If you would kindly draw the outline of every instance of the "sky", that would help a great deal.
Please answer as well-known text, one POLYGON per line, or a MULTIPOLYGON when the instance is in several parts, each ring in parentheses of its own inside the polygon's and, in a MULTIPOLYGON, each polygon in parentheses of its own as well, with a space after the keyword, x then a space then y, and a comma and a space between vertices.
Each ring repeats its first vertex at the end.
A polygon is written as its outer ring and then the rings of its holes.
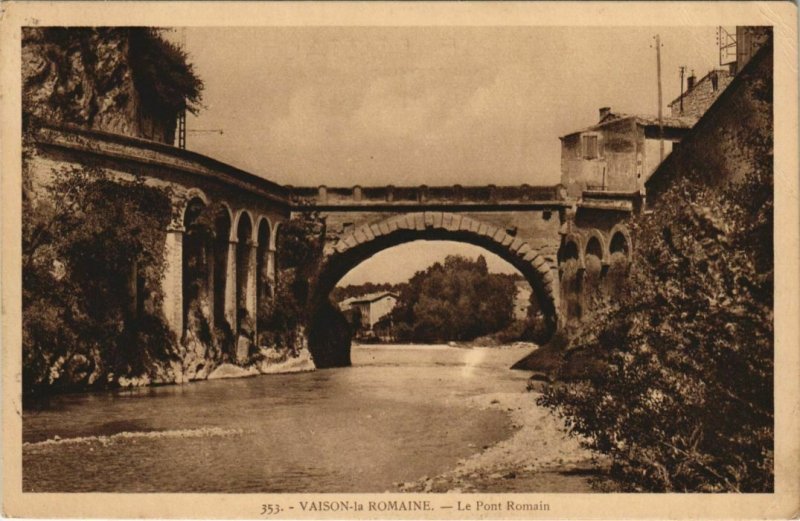
MULTIPOLYGON (((196 71, 205 83, 203 111, 187 119, 187 147, 279 183, 318 186, 453 184, 546 185, 560 181, 560 135, 595 124, 600 106, 627 113, 656 114, 658 109, 656 59, 653 34, 662 36, 663 108, 680 93, 679 66, 685 65, 700 77, 717 65, 716 27, 309 27, 185 28, 173 36, 183 42, 196 71)), ((431 250, 474 254, 475 250, 450 246, 435 247, 417 258, 427 260, 431 250)), ((392 270, 373 269, 372 278, 399 277, 396 265, 392 270)), ((409 261, 401 271, 404 278, 425 267, 409 261)), ((501 271, 503 265, 489 260, 489 267, 501 271)))

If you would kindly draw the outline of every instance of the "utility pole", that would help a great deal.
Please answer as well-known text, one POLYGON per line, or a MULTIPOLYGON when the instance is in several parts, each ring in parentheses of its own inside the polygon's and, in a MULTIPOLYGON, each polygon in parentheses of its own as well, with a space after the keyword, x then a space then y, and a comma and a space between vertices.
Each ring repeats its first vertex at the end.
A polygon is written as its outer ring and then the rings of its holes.
MULTIPOLYGON (((186 109, 185 105, 178 115, 177 126, 177 135, 178 147, 181 149, 186 149, 186 109)), ((186 43, 186 28, 184 27, 178 28, 179 45, 181 49, 185 51, 186 43)))
POLYGON ((660 163, 664 161, 664 145, 663 124, 662 93, 661 70, 661 59, 660 50, 661 46, 659 33, 654 36, 655 40, 657 63, 658 94, 658 116, 660 163))
POLYGON ((682 116, 683 112, 683 104, 684 82, 684 75, 686 70, 686 66, 680 66, 680 76, 681 80, 680 91, 680 113, 682 116))

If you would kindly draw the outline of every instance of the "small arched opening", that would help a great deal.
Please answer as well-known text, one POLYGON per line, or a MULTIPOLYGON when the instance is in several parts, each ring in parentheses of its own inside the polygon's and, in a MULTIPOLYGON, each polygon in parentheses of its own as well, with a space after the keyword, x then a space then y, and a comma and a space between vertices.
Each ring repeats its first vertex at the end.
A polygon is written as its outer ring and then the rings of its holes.
POLYGON ((583 313, 583 285, 584 267, 581 253, 582 249, 580 240, 575 237, 566 237, 559 252, 559 256, 561 284, 561 301, 562 313, 568 326, 581 320, 583 313))
POLYGON ((609 264, 607 276, 607 291, 610 296, 617 296, 624 286, 629 274, 631 250, 630 241, 630 237, 625 228, 619 225, 612 231, 611 239, 609 245, 609 264))
POLYGON ((183 318, 184 330, 198 330, 201 320, 208 322, 211 317, 211 297, 213 276, 212 263, 212 238, 209 230, 202 223, 201 215, 207 206, 200 198, 191 198, 186 207, 183 219, 184 232, 182 253, 183 309, 183 318))
POLYGON ((213 279, 213 305, 214 327, 222 332, 230 334, 232 328, 230 318, 227 313, 226 306, 226 295, 230 290, 228 286, 229 282, 229 257, 231 226, 231 218, 229 209, 223 205, 217 205, 212 213, 214 234, 213 279))
POLYGON ((252 239, 253 231, 253 224, 248 212, 244 211, 239 217, 237 225, 236 236, 237 240, 236 251, 236 332, 253 340, 254 332, 255 276, 255 251, 252 239))
POLYGON ((602 288, 604 249, 602 242, 602 237, 598 232, 590 235, 586 243, 586 249, 584 257, 585 272, 583 284, 584 300, 584 312, 591 312, 597 310, 602 304, 601 302, 603 297, 602 288))

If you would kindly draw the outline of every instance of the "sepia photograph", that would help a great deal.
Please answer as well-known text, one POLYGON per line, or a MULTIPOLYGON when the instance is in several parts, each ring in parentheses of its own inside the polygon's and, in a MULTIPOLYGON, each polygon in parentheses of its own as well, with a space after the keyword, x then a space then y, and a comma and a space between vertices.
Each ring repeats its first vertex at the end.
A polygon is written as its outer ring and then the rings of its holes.
MULTIPOLYGON (((101 491, 139 502, 151 493, 187 498, 244 494, 249 508, 197 517, 301 518, 498 518, 569 517, 566 497, 682 497, 747 500, 787 492, 798 509, 797 478, 779 482, 778 472, 797 474, 797 408, 791 413, 790 442, 776 449, 778 380, 797 388, 797 320, 776 319, 779 298, 797 313, 796 283, 797 251, 796 221, 782 234, 775 186, 796 195, 797 99, 776 110, 776 97, 797 92, 796 70, 776 81, 776 62, 788 45, 797 59, 796 14, 786 8, 789 38, 765 18, 708 15, 689 24, 640 16, 637 24, 507 21, 400 23, 385 9, 381 23, 246 21, 247 13, 203 23, 160 19, 108 17, 106 23, 49 22, 46 17, 16 17, 15 52, 3 54, 3 89, 18 92, 2 109, 18 141, 3 193, 19 212, 3 228, 13 228, 19 249, 4 249, 4 307, 13 305, 18 321, 4 314, 4 453, 15 461, 14 492, 28 508, 39 497, 91 498, 101 491), (784 333, 785 379, 776 379, 776 323, 784 333), (794 170, 776 169, 776 150, 788 150, 794 170), (791 129, 777 145, 776 118, 791 129)), ((66 506, 52 514, 90 516, 89 511, 66 506)), ((177 506, 158 517, 182 516, 177 506)))

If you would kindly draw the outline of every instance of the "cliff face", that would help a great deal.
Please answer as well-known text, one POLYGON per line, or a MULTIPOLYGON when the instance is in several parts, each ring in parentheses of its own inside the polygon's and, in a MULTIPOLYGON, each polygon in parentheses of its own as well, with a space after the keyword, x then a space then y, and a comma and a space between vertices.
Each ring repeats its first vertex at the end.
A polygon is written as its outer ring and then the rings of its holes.
POLYGON ((76 125, 81 127, 149 139, 171 144, 174 139, 176 112, 163 108, 145 106, 134 81, 135 71, 131 61, 131 29, 89 29, 25 28, 23 32, 22 63, 23 104, 26 115, 51 123, 76 125))

